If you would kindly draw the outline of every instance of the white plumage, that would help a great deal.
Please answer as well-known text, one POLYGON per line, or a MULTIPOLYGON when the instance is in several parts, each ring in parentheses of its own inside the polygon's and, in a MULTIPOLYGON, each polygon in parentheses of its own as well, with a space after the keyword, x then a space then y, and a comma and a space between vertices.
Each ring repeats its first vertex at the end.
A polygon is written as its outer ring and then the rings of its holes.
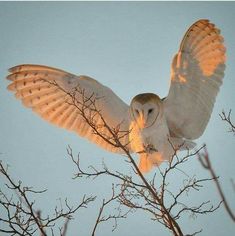
POLYGON ((164 160, 169 160, 176 149, 192 148, 194 144, 191 140, 196 139, 202 135, 209 120, 220 85, 221 86, 225 68, 225 47, 219 30, 207 20, 199 20, 190 27, 182 40, 179 51, 173 59, 171 70, 171 83, 168 96, 164 99, 160 99, 157 95, 148 93, 140 94, 133 98, 130 107, 124 102, 110 89, 104 86, 97 81, 87 76, 77 76, 55 68, 37 65, 21 65, 11 68, 7 78, 13 82, 7 88, 14 91, 17 98, 21 99, 24 105, 31 108, 43 118, 48 121, 59 126, 75 132, 111 152, 124 153, 111 134, 112 132, 116 132, 122 145, 131 152, 140 153, 140 160, 139 167, 141 171, 146 172, 150 170, 153 165, 158 165, 164 160))

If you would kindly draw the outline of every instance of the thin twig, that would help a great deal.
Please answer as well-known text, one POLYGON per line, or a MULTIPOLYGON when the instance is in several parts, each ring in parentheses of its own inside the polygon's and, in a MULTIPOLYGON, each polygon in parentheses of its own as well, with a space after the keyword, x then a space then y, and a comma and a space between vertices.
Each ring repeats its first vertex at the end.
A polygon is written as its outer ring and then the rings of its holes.
POLYGON ((225 111, 221 111, 223 112, 220 114, 221 119, 227 123, 229 125, 230 129, 229 131, 233 133, 234 135, 235 133, 235 126, 233 122, 231 120, 231 114, 232 110, 230 109, 228 114, 225 113, 225 111))
POLYGON ((0 188, 0 208, 6 212, 0 216, 0 221, 4 222, 4 226, 0 226, 0 232, 12 235, 31 236, 37 233, 41 236, 47 236, 46 230, 51 229, 52 236, 55 234, 53 229, 58 221, 62 218, 66 219, 61 236, 65 236, 66 234, 68 222, 72 217, 74 213, 78 211, 81 208, 86 208, 89 203, 95 200, 95 197, 88 197, 84 196, 81 202, 75 207, 69 206, 67 199, 64 201, 65 209, 63 209, 62 202, 60 208, 55 207, 55 213, 53 217, 48 216, 44 218, 40 210, 36 210, 34 206, 35 202, 30 200, 28 193, 35 194, 41 194, 45 192, 45 190, 41 191, 36 191, 30 187, 26 187, 22 185, 21 181, 15 183, 8 172, 8 168, 3 166, 2 162, 0 162, 0 173, 2 177, 6 179, 5 187, 13 192, 9 198, 0 188))
POLYGON ((204 153, 198 153, 198 158, 201 164, 205 169, 209 171, 216 185, 218 191, 223 203, 225 208, 231 219, 235 222, 235 216, 230 207, 229 206, 227 199, 226 199, 221 187, 220 182, 219 184, 218 178, 212 166, 210 161, 208 152, 206 146, 204 148, 204 153))

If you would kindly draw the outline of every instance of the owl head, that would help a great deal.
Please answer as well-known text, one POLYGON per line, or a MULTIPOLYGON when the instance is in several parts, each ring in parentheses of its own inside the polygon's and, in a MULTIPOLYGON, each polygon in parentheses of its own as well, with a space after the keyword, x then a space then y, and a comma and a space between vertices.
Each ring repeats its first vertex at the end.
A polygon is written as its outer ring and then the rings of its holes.
POLYGON ((131 102, 130 107, 130 113, 131 119, 137 123, 138 127, 142 129, 145 128, 151 127, 157 120, 159 118, 162 116, 162 100, 156 94, 150 93, 142 93, 144 94, 139 94, 134 97, 131 102))

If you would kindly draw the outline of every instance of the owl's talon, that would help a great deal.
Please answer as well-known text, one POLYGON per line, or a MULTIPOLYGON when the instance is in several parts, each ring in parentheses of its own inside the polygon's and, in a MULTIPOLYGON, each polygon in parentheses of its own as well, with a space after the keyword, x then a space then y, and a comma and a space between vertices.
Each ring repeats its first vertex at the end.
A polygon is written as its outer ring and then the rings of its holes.
POLYGON ((145 147, 145 152, 148 153, 158 152, 158 151, 153 145, 149 144, 146 146, 145 147))

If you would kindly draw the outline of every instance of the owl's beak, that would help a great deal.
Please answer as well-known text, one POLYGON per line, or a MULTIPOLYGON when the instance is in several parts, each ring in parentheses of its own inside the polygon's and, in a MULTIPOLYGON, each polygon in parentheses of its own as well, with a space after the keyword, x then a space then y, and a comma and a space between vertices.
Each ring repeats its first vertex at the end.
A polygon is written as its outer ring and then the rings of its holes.
POLYGON ((145 121, 144 112, 143 111, 139 113, 139 116, 137 121, 138 125, 140 128, 144 128, 146 123, 145 121))

